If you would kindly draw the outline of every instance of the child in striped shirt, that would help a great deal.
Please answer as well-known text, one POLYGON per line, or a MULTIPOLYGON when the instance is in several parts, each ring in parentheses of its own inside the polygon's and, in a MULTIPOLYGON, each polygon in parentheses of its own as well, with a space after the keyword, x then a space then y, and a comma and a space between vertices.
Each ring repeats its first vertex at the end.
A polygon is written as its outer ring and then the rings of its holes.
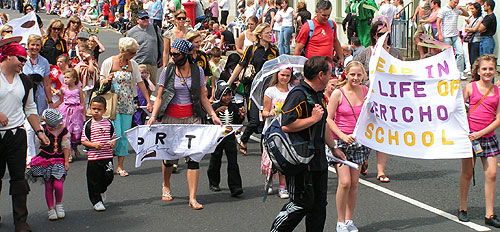
POLYGON ((96 96, 91 101, 90 109, 92 116, 92 118, 85 122, 81 138, 82 144, 88 148, 87 182, 89 197, 95 211, 103 211, 106 209, 103 203, 105 200, 105 192, 113 180, 113 152, 112 150, 115 146, 116 142, 115 138, 116 136, 112 122, 108 119, 103 117, 103 115, 106 111, 106 100, 101 96, 96 96))

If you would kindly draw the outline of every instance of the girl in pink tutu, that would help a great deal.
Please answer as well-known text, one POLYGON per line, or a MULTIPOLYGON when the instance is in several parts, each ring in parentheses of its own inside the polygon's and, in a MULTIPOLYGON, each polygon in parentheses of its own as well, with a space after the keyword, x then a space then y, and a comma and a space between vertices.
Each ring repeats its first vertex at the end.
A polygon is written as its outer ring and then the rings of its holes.
POLYGON ((27 171, 26 175, 29 180, 35 181, 38 179, 43 179, 45 186, 45 192, 46 202, 49 209, 48 214, 48 220, 55 220, 64 218, 65 214, 62 202, 63 192, 63 182, 69 168, 70 144, 68 137, 68 131, 62 123, 63 119, 62 113, 56 109, 48 109, 43 112, 43 118, 45 122, 43 126, 43 131, 37 131, 37 133, 43 133, 49 138, 50 142, 47 146, 41 146, 38 155, 32 158, 29 165, 32 167, 27 171), (54 203, 54 197, 55 199, 55 206, 54 203))
MULTIPOLYGON (((83 92, 79 86, 79 79, 78 74, 75 69, 70 68, 64 71, 64 84, 61 88, 61 98, 56 104, 64 116, 63 122, 70 134, 71 147, 77 159, 81 156, 77 148, 80 143, 84 118, 84 102, 83 92)), ((70 155, 69 160, 72 161, 72 155, 70 155)))

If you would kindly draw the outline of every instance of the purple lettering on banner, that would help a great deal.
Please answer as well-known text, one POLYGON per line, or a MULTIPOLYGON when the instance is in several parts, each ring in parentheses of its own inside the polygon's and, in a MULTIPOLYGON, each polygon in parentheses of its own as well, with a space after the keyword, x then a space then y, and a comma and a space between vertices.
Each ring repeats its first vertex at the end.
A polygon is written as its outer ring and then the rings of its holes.
POLYGON ((378 112, 378 103, 374 102, 373 101, 374 107, 374 113, 377 118, 380 118, 378 112))
POLYGON ((414 91, 415 97, 426 97, 426 94, 424 93, 419 93, 420 91, 424 91, 424 88, 423 87, 419 87, 419 85, 425 85, 425 82, 421 81, 419 82, 414 82, 414 91))
POLYGON ((391 81, 387 83, 391 86, 391 92, 390 97, 397 97, 397 95, 395 93, 395 88, 396 82, 391 81))
POLYGON ((391 122, 398 122, 396 118, 395 117, 395 112, 396 108, 397 107, 393 106, 388 107, 391 109, 391 113, 392 119, 391 117, 391 122))
POLYGON ((382 120, 387 121, 387 119, 385 115, 385 114, 387 111, 386 106, 382 104, 380 104, 380 113, 381 119, 384 119, 382 120))
POLYGON ((410 107, 404 107, 402 110, 402 112, 403 120, 408 123, 412 122, 413 120, 413 116, 411 114, 413 113, 413 109, 410 107), (410 113, 409 119, 407 116, 406 118, 406 112, 409 111, 410 113))
POLYGON ((446 121, 448 119, 448 115, 447 108, 443 105, 439 105, 437 108, 437 115, 438 119, 442 121, 446 121))
POLYGON ((431 72, 433 65, 429 65, 431 66, 424 67, 428 70, 428 78, 433 78, 432 74, 432 70, 431 72))
POLYGON ((404 92, 410 92, 410 88, 404 86, 409 86, 412 84, 409 82, 400 82, 400 93, 401 97, 404 97, 404 92))
POLYGON ((381 81, 379 80, 378 82, 380 95, 384 96, 388 96, 388 94, 383 92, 382 89, 381 85, 381 81))
POLYGON ((427 106, 427 112, 425 112, 423 107, 421 106, 419 107, 420 117, 420 121, 423 122, 424 115, 425 116, 429 117, 428 118, 429 123, 430 122, 432 121, 431 112, 431 107, 429 106, 427 106))
POLYGON ((442 61, 444 62, 444 67, 439 63, 438 62, 438 67, 439 77, 442 77, 442 73, 443 71, 447 74, 449 74, 450 70, 449 72, 449 67, 446 61, 447 60, 442 61))

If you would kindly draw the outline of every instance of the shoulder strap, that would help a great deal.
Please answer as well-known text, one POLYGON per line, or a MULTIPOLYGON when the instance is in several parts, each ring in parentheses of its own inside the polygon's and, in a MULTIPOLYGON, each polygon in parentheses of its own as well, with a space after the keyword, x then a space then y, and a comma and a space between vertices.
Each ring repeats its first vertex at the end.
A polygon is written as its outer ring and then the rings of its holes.
POLYGON ((109 121, 110 125, 110 138, 112 138, 115 130, 114 127, 114 125, 112 121, 108 118, 105 118, 109 121))
POLYGON ((342 89, 343 88, 339 88, 339 89, 341 92, 342 96, 344 96, 344 97, 348 103, 352 111, 356 121, 357 123, 357 119, 358 120, 352 105, 342 89))
MULTIPOLYGON (((477 108, 483 100, 484 100, 491 90, 495 85, 492 85, 488 90, 483 96, 477 104, 475 104, 475 106, 471 109, 469 111, 467 115, 468 117, 473 111, 473 110, 477 108)), ((479 90, 478 91, 479 93, 479 90)))
POLYGON ((19 74, 21 80, 23 84, 25 92, 25 94, 22 101, 23 103, 23 110, 26 105, 29 93, 29 92, 33 86, 33 84, 31 80, 23 73, 19 74))
MULTIPOLYGON (((315 104, 316 104, 312 98, 311 94, 308 93, 306 89, 299 85, 300 86, 293 87, 295 88, 291 90, 294 91, 300 91, 306 96, 306 100, 308 104, 310 104, 313 108, 315 104)), ((315 126, 318 124, 314 124, 312 127, 312 131, 310 135, 310 141, 309 139, 308 149, 313 150, 315 149, 313 135, 316 135, 317 133, 317 127, 319 126, 315 126)), ((321 133, 322 136, 323 134, 323 132, 319 132, 321 133)))
POLYGON ((92 119, 90 119, 86 121, 84 127, 84 134, 87 140, 87 141, 91 142, 91 129, 92 119))
POLYGON ((332 20, 330 19, 328 19, 328 22, 330 26, 331 27, 334 34, 335 34, 336 27, 332 20))

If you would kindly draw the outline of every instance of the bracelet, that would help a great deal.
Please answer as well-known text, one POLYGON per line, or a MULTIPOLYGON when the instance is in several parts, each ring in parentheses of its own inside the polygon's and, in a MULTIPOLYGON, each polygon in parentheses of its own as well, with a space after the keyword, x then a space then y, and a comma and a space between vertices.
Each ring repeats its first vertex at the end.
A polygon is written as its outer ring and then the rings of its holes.
POLYGON ((215 112, 211 114, 210 117, 217 116, 217 114, 215 112))
POLYGON ((44 131, 40 129, 39 128, 36 132, 37 136, 41 131, 43 134, 44 131))

